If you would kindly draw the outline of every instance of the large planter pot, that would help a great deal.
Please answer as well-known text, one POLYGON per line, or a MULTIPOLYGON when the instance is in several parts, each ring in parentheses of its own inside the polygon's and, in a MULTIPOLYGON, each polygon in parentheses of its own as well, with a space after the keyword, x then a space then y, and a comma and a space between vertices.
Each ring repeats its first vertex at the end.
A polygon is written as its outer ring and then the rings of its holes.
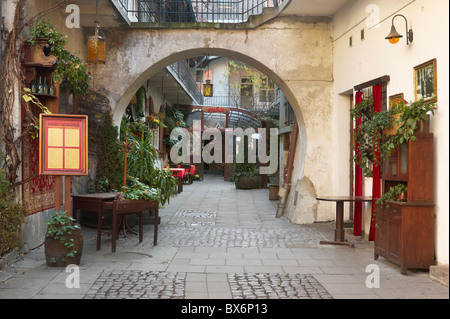
POLYGON ((235 182, 235 187, 238 189, 247 189, 264 188, 262 175, 257 174, 252 177, 251 176, 243 175, 239 176, 235 182))
POLYGON ((62 238, 64 238, 64 242, 70 242, 73 238, 73 247, 69 248, 62 243, 60 239, 56 239, 52 237, 46 237, 44 247, 45 245, 45 250, 46 262, 48 266, 55 267, 65 267, 70 264, 74 264, 78 265, 80 262, 83 246, 83 236, 81 228, 77 228, 72 231, 72 234, 63 235, 62 238), (67 257, 67 253, 71 251, 77 251, 73 257, 67 257))

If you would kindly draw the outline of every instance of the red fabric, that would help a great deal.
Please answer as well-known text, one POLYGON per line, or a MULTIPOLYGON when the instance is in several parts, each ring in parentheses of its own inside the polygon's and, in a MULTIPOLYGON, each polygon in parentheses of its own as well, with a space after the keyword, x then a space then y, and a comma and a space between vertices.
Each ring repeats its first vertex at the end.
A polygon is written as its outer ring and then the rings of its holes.
MULTIPOLYGON (((375 203, 378 198, 380 198, 381 193, 380 176, 380 168, 378 164, 374 164, 373 169, 373 174, 372 197, 372 203, 371 222, 369 234, 369 241, 374 241, 375 239, 376 220, 375 213, 375 203)), ((377 85, 373 87, 374 111, 380 113, 381 109, 382 85, 377 85)), ((380 155, 379 151, 375 152, 376 162, 379 163, 380 155)), ((379 141, 375 142, 379 144, 379 141)))
MULTIPOLYGON (((362 202, 354 202, 354 217, 353 236, 361 236, 362 218, 362 202)), ((355 163, 355 172, 354 176, 355 182, 355 188, 354 190, 355 196, 362 196, 362 169, 355 163)), ((356 92, 355 97, 355 104, 359 104, 362 100, 362 92, 356 92)), ((362 121, 358 119, 355 130, 357 131, 360 123, 362 121)), ((357 150, 359 144, 355 144, 355 150, 357 150)))
MULTIPOLYGON (((28 181, 24 183, 22 187, 23 205, 28 214, 33 214, 53 208, 55 208, 54 187, 55 176, 39 175, 39 138, 33 139, 30 134, 27 134, 22 141, 22 181, 28 181)), ((25 110, 22 105, 22 125, 26 124, 29 120, 26 114, 25 110)), ((32 105, 33 114, 39 118, 40 109, 32 105)))

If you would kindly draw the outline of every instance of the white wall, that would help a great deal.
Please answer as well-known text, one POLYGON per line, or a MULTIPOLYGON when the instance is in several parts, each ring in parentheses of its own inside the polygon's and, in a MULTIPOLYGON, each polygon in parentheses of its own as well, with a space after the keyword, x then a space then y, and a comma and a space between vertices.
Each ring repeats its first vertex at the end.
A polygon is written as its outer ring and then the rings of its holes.
MULTIPOLYGON (((368 1, 352 1, 333 18, 334 28, 333 32, 334 50, 335 108, 342 111, 348 106, 339 94, 347 91, 357 85, 384 75, 390 75, 390 81, 387 86, 388 96, 404 92, 405 100, 414 101, 414 67, 432 59, 437 58, 438 109, 431 121, 431 130, 434 134, 435 149, 434 184, 436 223, 436 256, 439 264, 448 264, 449 256, 449 202, 448 198, 449 188, 449 98, 448 90, 449 84, 449 2, 445 0, 398 0, 394 1, 382 0, 372 0, 368 1), (394 46, 384 39, 390 31, 392 18, 397 12, 406 16, 410 28, 414 30, 414 40, 409 46, 404 37, 394 46), (365 29, 365 40, 360 40, 360 30, 365 29), (349 47, 349 36, 353 36, 353 46, 349 47), (371 15, 371 9, 375 9, 371 15)), ((396 30, 405 36, 405 23, 403 19, 395 18, 396 30)), ((342 114, 336 120, 348 122, 348 115, 342 114)), ((342 152, 348 154, 348 149, 342 152)))

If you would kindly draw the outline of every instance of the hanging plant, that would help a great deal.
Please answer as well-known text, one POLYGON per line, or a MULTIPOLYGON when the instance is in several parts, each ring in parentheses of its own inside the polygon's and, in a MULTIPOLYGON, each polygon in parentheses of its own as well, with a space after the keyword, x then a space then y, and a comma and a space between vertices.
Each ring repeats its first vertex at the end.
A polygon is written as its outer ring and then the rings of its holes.
POLYGON ((29 43, 35 45, 38 40, 46 38, 50 46, 50 51, 49 53, 57 58, 56 66, 53 75, 55 82, 61 82, 65 79, 73 93, 78 94, 86 93, 89 88, 89 82, 90 76, 87 65, 85 62, 65 49, 65 45, 67 44, 68 37, 56 31, 56 30, 50 22, 39 20, 31 26, 29 31, 31 36, 28 40, 29 43))
POLYGON ((362 168, 367 177, 371 177, 373 173, 372 165, 379 165, 381 160, 387 156, 400 144, 406 143, 410 140, 417 139, 414 135, 417 131, 420 121, 428 120, 428 113, 434 114, 435 108, 435 103, 427 101, 423 99, 408 104, 406 101, 400 99, 395 101, 387 111, 375 112, 372 97, 368 97, 363 99, 360 103, 354 106, 350 112, 351 118, 356 121, 361 120, 354 134, 354 138, 356 145, 356 153, 354 156, 354 161, 358 166, 362 168), (391 135, 382 135, 383 130, 391 128, 395 125, 398 125, 398 129, 391 135))

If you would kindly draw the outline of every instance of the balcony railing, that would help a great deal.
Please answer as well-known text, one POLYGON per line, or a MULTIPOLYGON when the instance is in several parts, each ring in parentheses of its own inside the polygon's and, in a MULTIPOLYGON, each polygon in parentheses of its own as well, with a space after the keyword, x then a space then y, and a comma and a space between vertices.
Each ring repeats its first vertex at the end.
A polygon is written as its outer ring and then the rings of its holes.
POLYGON ((214 97, 204 97, 203 101, 203 105, 211 106, 228 107, 232 107, 245 109, 251 111, 264 113, 268 111, 273 103, 276 102, 277 98, 276 94, 269 94, 266 96, 259 96, 255 95, 254 97, 242 96, 238 94, 214 94, 214 97))
POLYGON ((186 93, 190 94, 195 103, 201 105, 203 102, 203 96, 190 72, 190 69, 186 61, 187 60, 182 60, 168 66, 167 68, 182 86, 184 86, 186 93))
POLYGON ((246 23, 251 15, 259 15, 263 13, 264 8, 271 7, 278 7, 284 0, 115 0, 114 3, 120 7, 121 11, 125 12, 128 19, 132 22, 162 23, 181 22, 197 22, 220 23, 246 23))

